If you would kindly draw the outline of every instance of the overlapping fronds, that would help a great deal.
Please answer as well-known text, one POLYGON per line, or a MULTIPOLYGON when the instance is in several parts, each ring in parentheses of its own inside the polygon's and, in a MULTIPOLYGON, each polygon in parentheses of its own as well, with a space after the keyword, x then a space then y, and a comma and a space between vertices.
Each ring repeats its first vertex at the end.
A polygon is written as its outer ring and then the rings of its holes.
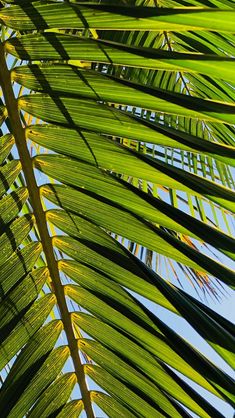
POLYGON ((1 41, 0 46, 0 119, 1 127, 0 150, 0 287, 1 369, 0 418, 46 417, 73 418, 84 415, 93 418, 102 413, 111 418, 186 417, 193 413, 200 417, 223 417, 222 413, 210 401, 210 393, 233 408, 235 396, 233 378, 214 364, 172 326, 175 317, 190 324, 230 367, 234 369, 234 327, 229 321, 177 286, 176 279, 182 284, 186 277, 197 287, 217 293, 224 286, 234 288, 235 274, 232 267, 235 258, 234 221, 235 197, 233 173, 235 162, 234 135, 235 61, 234 36, 235 7, 233 1, 92 1, 21 1, 0 2, 1 41), (157 312, 164 307, 165 319, 157 312))

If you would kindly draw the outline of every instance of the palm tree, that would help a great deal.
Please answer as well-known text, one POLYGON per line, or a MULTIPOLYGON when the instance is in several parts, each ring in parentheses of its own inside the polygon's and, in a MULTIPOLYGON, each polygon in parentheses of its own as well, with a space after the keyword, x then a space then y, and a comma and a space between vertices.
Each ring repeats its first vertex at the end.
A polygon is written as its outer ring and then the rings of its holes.
POLYGON ((225 286, 234 287, 234 273, 228 261, 235 259, 232 219, 235 197, 231 166, 235 166, 234 135, 235 96, 234 31, 235 6, 233 0, 165 0, 95 1, 91 2, 0 0, 1 41, 0 48, 1 120, 0 159, 0 220, 1 236, 0 285, 1 369, 0 416, 14 418, 71 417, 86 416, 92 418, 102 413, 112 418, 201 416, 214 418, 223 416, 209 400, 209 393, 233 406, 235 385, 231 377, 208 359, 174 329, 173 324, 180 317, 197 331, 230 367, 234 367, 234 328, 231 323, 180 287, 190 280, 195 291, 219 295, 225 286), (157 314, 162 307, 165 315, 157 314))

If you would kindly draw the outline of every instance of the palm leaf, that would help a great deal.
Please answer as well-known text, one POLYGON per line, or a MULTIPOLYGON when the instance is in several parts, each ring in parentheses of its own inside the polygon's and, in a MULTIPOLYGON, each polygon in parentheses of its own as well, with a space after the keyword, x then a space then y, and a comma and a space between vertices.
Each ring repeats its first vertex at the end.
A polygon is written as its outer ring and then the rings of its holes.
POLYGON ((211 361, 172 327, 171 318, 181 318, 194 328, 230 368, 234 367, 234 325, 176 285, 173 278, 189 277, 213 290, 217 283, 234 288, 234 239, 231 233, 235 199, 232 169, 234 162, 234 4, 212 0, 206 5, 194 0, 182 2, 163 1, 160 8, 151 1, 131 1, 115 5, 108 1, 94 2, 72 2, 46 1, 0 2, 1 43, 0 48, 0 77, 1 91, 0 114, 1 131, 0 146, 0 318, 0 353, 1 373, 0 408, 2 417, 77 417, 85 413, 88 418, 98 417, 100 409, 109 417, 184 417, 193 414, 202 417, 223 417, 210 400, 211 395, 233 407, 235 402, 234 382, 231 376, 211 361), (167 259, 170 277, 165 270, 161 275, 156 260, 167 259), (168 317, 163 321, 157 313, 163 307, 168 317))

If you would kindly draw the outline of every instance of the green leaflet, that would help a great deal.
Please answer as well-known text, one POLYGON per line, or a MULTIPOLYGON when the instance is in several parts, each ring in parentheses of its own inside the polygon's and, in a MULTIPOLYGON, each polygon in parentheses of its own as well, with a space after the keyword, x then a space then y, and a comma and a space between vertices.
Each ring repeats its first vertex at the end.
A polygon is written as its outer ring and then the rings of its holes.
POLYGON ((118 5, 82 5, 62 3, 45 3, 35 2, 32 4, 27 4, 23 7, 15 6, 1 10, 0 17, 7 26, 19 30, 28 30, 45 28, 63 28, 67 27, 77 29, 90 28, 106 30, 149 30, 153 31, 170 30, 178 31, 207 29, 209 30, 230 32, 234 32, 234 11, 226 10, 202 9, 172 9, 162 8, 160 11, 153 8, 139 7, 121 7, 118 5))
MULTIPOLYGON (((57 155, 40 155, 34 158, 35 167, 39 169, 50 177, 53 177, 61 182, 61 183, 76 187, 84 188, 85 190, 89 190, 106 198, 107 196, 107 190, 109 190, 109 196, 114 188, 118 203, 122 202, 123 207, 125 205, 123 196, 125 189, 125 194, 129 194, 129 199, 127 198, 126 206, 128 205, 128 201, 132 199, 135 207, 137 206, 138 199, 133 192, 127 191, 128 185, 121 184, 115 177, 110 175, 104 171, 99 170, 99 168, 70 158, 57 155), (60 171, 58 171, 58 167, 60 167, 60 171), (95 191, 98 189, 99 193, 95 191), (120 196, 118 201, 119 194, 120 196)), ((154 179, 155 183, 178 189, 183 191, 192 192, 192 190, 183 183, 184 172, 178 169, 175 173, 180 175, 182 175, 182 182, 175 180, 172 175, 172 167, 164 164, 160 164, 149 159, 150 165, 150 176, 152 177, 150 181, 154 179), (151 161, 153 164, 153 168, 151 171, 151 161)), ((225 189, 224 196, 231 200, 235 199, 235 193, 225 189)), ((199 183, 199 179, 195 176, 189 174, 189 181, 191 178, 191 182, 199 183)), ((219 189, 218 185, 215 189, 215 194, 222 196, 223 189, 219 189)), ((185 182, 187 181, 187 177, 185 173, 185 182)), ((141 167, 140 169, 140 179, 141 177, 141 167)), ((208 181, 208 189, 210 184, 208 181)), ((203 180, 201 180, 203 185, 203 180)))
POLYGON ((0 138, 0 165, 2 164, 7 157, 14 143, 14 139, 12 135, 10 134, 6 134, 0 138))
POLYGON ((143 272, 151 277, 154 281, 156 287, 178 311, 197 331, 202 337, 206 339, 211 346, 217 351, 232 368, 234 367, 234 331, 235 327, 232 323, 209 308, 205 305, 175 286, 171 284, 170 285, 164 280, 140 261, 136 258, 135 260, 138 266, 143 269, 143 272))
MULTIPOLYGON (((150 164, 148 160, 143 157, 133 153, 109 140, 94 134, 84 132, 80 135, 75 131, 71 131, 63 128, 45 127, 42 126, 35 130, 29 129, 30 137, 43 145, 50 146, 53 150, 76 157, 80 160, 84 160, 94 165, 96 163, 103 168, 129 174, 134 175, 154 181, 159 178, 158 173, 150 164), (38 139, 38 132, 43 134, 43 140, 38 139), (62 137, 58 137, 58 131, 62 137), (52 137, 49 136, 52 132, 52 137)), ((142 203, 145 205, 144 216, 146 216, 146 200, 148 199, 150 204, 154 204, 151 211, 152 220, 156 219, 156 222, 175 230, 194 236, 199 237, 220 249, 233 259, 235 254, 230 250, 233 250, 234 244, 231 239, 211 228, 208 225, 202 224, 195 219, 192 223, 192 218, 182 212, 159 200, 150 199, 150 197, 138 192, 143 198, 142 203), (189 229, 185 228, 186 224, 189 229)), ((124 194, 123 203, 128 204, 125 198, 127 190, 123 190, 124 194)), ((50 174, 54 177, 54 169, 52 165, 50 174)), ((132 202, 131 209, 137 208, 132 202)), ((136 194, 137 190, 132 188, 136 194)), ((83 171, 80 177, 85 174, 83 171)), ((108 190, 108 195, 110 198, 110 193, 108 190)), ((131 189, 130 185, 127 186, 131 189)))
POLYGON ((0 265, 3 265, 6 260, 10 257, 17 248, 28 235, 33 226, 35 221, 33 215, 28 214, 21 217, 12 222, 9 227, 5 229, 4 233, 0 237, 0 246, 2 253, 0 265))
MULTIPOLYGON (((234 245, 233 239, 223 234, 196 220, 192 221, 192 217, 166 203, 159 199, 154 198, 147 195, 126 182, 122 182, 113 176, 109 176, 103 171, 99 171, 97 167, 93 168, 85 165, 78 157, 77 161, 54 156, 40 156, 35 159, 35 166, 48 175, 72 186, 77 186, 81 189, 87 189, 100 199, 105 198, 107 203, 107 198, 113 203, 118 204, 120 208, 125 208, 130 212, 134 213, 150 221, 178 232, 192 236, 203 240, 220 249, 233 259, 235 256, 233 251, 234 245), (66 170, 71 163, 71 170, 66 170)), ((124 162, 120 167, 112 168, 112 170, 122 174, 122 167, 128 164, 127 160, 130 161, 129 167, 130 173, 133 167, 134 175, 137 168, 139 177, 148 179, 150 182, 154 179, 159 182, 160 175, 157 169, 151 165, 151 161, 147 159, 144 162, 137 154, 133 154, 124 148, 117 147, 117 151, 121 151, 118 161, 124 162), (121 152, 123 152, 123 161, 121 152), (130 164, 133 160, 133 165, 130 164)), ((91 148, 94 156, 93 166, 95 166, 96 156, 95 148, 91 148)), ((107 163, 102 168, 110 168, 107 163)), ((201 181, 197 177, 197 186, 201 181)), ((114 159, 118 154, 114 152, 114 159)), ((191 181, 195 179, 191 176, 191 181)), ((179 188, 183 188, 180 183, 179 188)), ((115 144, 109 144, 114 146, 115 151, 115 144)))
POLYGON ((180 53, 151 48, 139 48, 115 42, 101 40, 97 40, 53 33, 45 33, 43 34, 27 35, 9 40, 5 44, 6 51, 22 59, 31 60, 59 60, 72 60, 77 60, 91 62, 98 62, 110 64, 151 69, 159 69, 169 71, 187 71, 197 73, 197 72, 211 76, 221 78, 227 81, 234 82, 235 78, 234 71, 234 58, 221 57, 214 55, 205 55, 180 53))
POLYGON ((142 397, 143 403, 142 407, 144 408, 145 402, 149 405, 156 409, 156 414, 163 415, 158 411, 159 406, 163 412, 164 410, 169 416, 180 417, 180 415, 163 392, 144 376, 131 367, 111 352, 95 341, 83 339, 79 341, 79 348, 87 354, 95 363, 99 365, 117 379, 122 382, 128 387, 132 387, 132 391, 142 397))
MULTIPOLYGON (((130 387, 139 394, 144 400, 152 405, 156 402, 157 406, 154 408, 160 407, 170 415, 168 416, 182 416, 174 407, 173 399, 169 403, 169 400, 159 388, 145 376, 136 370, 126 361, 124 361, 117 357, 112 351, 108 350, 100 344, 91 340, 87 340, 81 339, 79 343, 80 348, 86 353, 99 365, 106 369, 111 374, 130 388, 130 387)), ((217 411, 212 407, 206 404, 206 410, 212 415, 217 417, 217 411)), ((102 400, 110 405, 112 399, 106 397, 102 400)), ((98 399, 100 399, 99 394, 97 394, 98 399)), ((200 411, 203 416, 207 416, 200 411)))
MULTIPOLYGON (((127 194, 128 185, 122 184, 113 176, 101 171, 96 167, 91 167, 90 165, 86 165, 82 162, 78 162, 68 158, 54 155, 41 155, 34 158, 35 166, 51 177, 52 176, 63 183, 90 191, 100 195, 105 198, 107 197, 107 190, 109 189, 110 200, 112 197, 110 190, 114 189, 117 196, 115 200, 123 206, 128 207, 128 197, 134 201, 132 206, 137 207, 138 198, 134 196, 134 193, 129 192, 129 196, 126 198, 127 202, 125 205, 125 200, 122 196, 122 189, 127 194), (60 171, 56 170, 60 166, 60 171), (96 192, 99 188, 99 193, 96 192)), ((203 178, 171 166, 159 161, 154 163, 149 157, 149 161, 155 167, 158 178, 158 184, 162 184, 171 188, 177 189, 195 194, 201 194, 211 200, 222 205, 233 213, 235 206, 235 192, 225 187, 203 178)))
MULTIPOLYGON (((47 125, 31 125, 26 130, 27 138, 44 147, 65 155, 78 158, 83 161, 91 163, 95 163, 92 151, 95 155, 97 164, 101 167, 106 168, 110 170, 117 171, 116 167, 121 167, 121 172, 127 174, 138 177, 136 165, 132 163, 133 158, 130 149, 122 147, 116 142, 104 136, 91 132, 65 128, 61 126, 47 125), (125 156, 128 157, 128 162, 123 164, 125 156), (118 159, 115 157, 118 152, 118 159)), ((134 140, 148 140, 152 143, 182 149, 193 152, 204 153, 209 155, 214 158, 231 165, 235 165, 235 154, 234 147, 204 140, 198 137, 186 134, 185 132, 170 128, 163 127, 156 123, 149 123, 142 124, 143 120, 138 119, 139 129, 132 130, 131 126, 135 127, 137 120, 129 118, 129 124, 124 137, 130 138, 132 134, 134 140)), ((144 179, 146 175, 144 166, 148 161, 144 154, 140 154, 142 159, 138 158, 138 168, 142 167, 141 172, 144 179)), ((148 178, 150 181, 150 166, 148 163, 148 178)), ((135 159, 139 156, 136 154, 135 159)))
MULTIPOLYGON (((52 177, 64 184, 89 191, 94 196, 101 200, 109 201, 128 211, 134 213, 155 223, 183 233, 188 233, 188 230, 175 221, 170 218, 167 213, 167 205, 162 204, 154 199, 148 199, 145 193, 138 193, 136 189, 125 182, 121 182, 116 178, 108 173, 90 165, 84 164, 83 162, 74 160, 59 156, 40 155, 34 159, 35 167, 39 169, 50 177, 52 177), (161 210, 161 205, 166 207, 161 210)), ((169 176, 162 174, 156 168, 155 173, 155 178, 156 182, 163 184, 168 182, 168 186, 172 181, 169 176)), ((181 184, 175 182, 178 189, 187 189, 182 182, 181 184)), ((154 173, 154 169, 150 166, 149 170, 151 174, 154 173)), ((222 190, 215 188, 216 192, 222 194, 222 190)), ((141 179, 141 167, 138 174, 141 179)), ((196 182, 199 184, 199 177, 196 182)), ((138 160, 135 162, 137 167, 138 160)))
POLYGON ((48 278, 48 270, 45 268, 39 268, 34 270, 28 276, 20 282, 17 287, 14 287, 12 291, 8 293, 7 297, 5 298, 0 306, 0 315, 1 341, 3 340, 4 336, 9 334, 14 326, 11 323, 11 320, 15 327, 15 325, 20 322, 23 314, 29 309, 32 304, 37 298, 45 282, 48 278))
MULTIPOLYGON (((198 331, 227 362, 233 369, 234 365, 234 337, 232 333, 235 330, 232 324, 227 324, 233 327, 230 331, 225 329, 225 325, 219 322, 223 318, 216 314, 215 318, 211 317, 209 311, 206 315, 203 311, 203 306, 200 308, 194 299, 188 300, 187 295, 182 294, 176 287, 170 285, 157 275, 153 273, 155 281, 155 294, 159 290, 157 302, 166 308, 170 301, 182 316, 198 331)), ((64 260, 59 262, 60 269, 82 287, 89 290, 104 299, 110 297, 119 302, 120 306, 125 303, 121 298, 126 297, 126 308, 129 316, 132 311, 132 316, 137 315, 141 321, 145 321, 147 329, 147 324, 162 333, 153 322, 151 323, 150 319, 145 317, 137 308, 128 296, 122 295, 121 288, 115 285, 112 281, 97 273, 97 269, 93 270, 81 264, 68 260, 64 260), (115 297, 115 291, 119 293, 115 297)), ((141 294, 147 295, 148 299, 155 300, 147 290, 141 294)), ((137 291, 139 285, 139 277, 136 277, 136 286, 131 289, 137 291)), ((128 282, 123 281, 124 286, 128 286, 128 282)), ((145 286, 151 288, 147 281, 145 286)), ((115 264, 112 268, 115 269, 115 264)), ((112 278, 111 271, 110 278, 112 278)))
POLYGON ((24 392, 7 417, 12 418, 17 417, 22 418, 26 415, 25 414, 34 403, 42 392, 44 390, 51 384, 61 371, 65 363, 69 356, 69 348, 66 346, 62 346, 53 350, 45 361, 40 369, 33 377, 30 383, 30 390, 24 392))
POLYGON ((191 31, 186 33, 180 33, 174 34, 174 39, 177 39, 177 42, 181 43, 182 41, 183 47, 188 51, 190 47, 202 53, 214 53, 223 56, 227 53, 232 56, 233 54, 233 38, 230 34, 214 33, 206 31, 196 32, 191 31))
POLYGON ((58 415, 58 418, 77 418, 79 415, 83 410, 83 404, 82 400, 74 400, 67 403, 67 404, 58 415))
MULTIPOLYGON (((228 283, 232 286, 234 285, 234 273, 226 267, 219 264, 210 258, 203 255, 197 252, 193 249, 159 228, 154 227, 145 221, 138 218, 105 201, 105 202, 95 199, 88 194, 66 187, 56 185, 54 186, 45 186, 41 189, 43 196, 62 207, 67 209, 73 212, 81 214, 97 224, 106 228, 110 231, 115 232, 135 242, 140 243, 150 249, 158 252, 162 254, 168 254, 168 256, 197 269, 201 271, 205 269, 228 283), (96 212, 93 211, 92 207, 96 207, 96 212), (223 277, 226 270, 226 278, 223 277), (111 214, 108 218, 106 214, 111 214), (125 226, 128 225, 128 230, 125 226)), ((54 239, 54 244, 63 251, 68 254, 74 256, 79 247, 75 240, 68 237, 58 237, 54 239)))
POLYGON ((21 165, 19 161, 15 160, 13 160, 5 165, 1 168, 0 169, 0 197, 8 190, 17 177, 21 170, 21 165))
MULTIPOLYGON (((64 183, 69 185, 83 188, 92 191, 96 191, 96 187, 100 189, 100 194, 106 197, 105 191, 111 187, 117 189, 117 196, 124 187, 115 177, 101 171, 96 167, 92 167, 83 163, 84 162, 74 160, 56 155, 40 155, 34 158, 35 166, 46 174, 55 178, 64 183), (56 170, 59 166, 61 171, 56 170), (54 175, 52 174, 54 169, 54 175)), ((213 201, 220 204, 229 210, 233 211, 235 207, 235 192, 225 187, 203 178, 171 166, 159 161, 155 162, 149 158, 149 163, 152 164, 156 171, 156 176, 158 176, 158 184, 162 184, 166 186, 195 194, 201 194, 213 201), (176 180, 178 176, 178 181, 176 180)))
MULTIPOLYGON (((22 97, 19 101, 21 107, 28 112, 47 121, 60 123, 69 126, 81 126, 81 119, 85 121, 82 127, 112 135, 125 136, 125 122, 131 118, 124 113, 108 106, 91 101, 64 97, 51 98, 46 95, 39 94, 37 95, 22 97)), ((193 190, 195 194, 199 193, 220 204, 229 210, 234 211, 234 192, 226 188, 204 178, 177 168, 158 160, 146 157, 148 162, 157 170, 158 178, 158 183, 169 187, 187 191, 193 190)), ((139 125, 136 118, 136 130, 139 125)), ((43 157, 49 159, 51 156, 43 157)))
POLYGON ((6 339, 0 346, 1 361, 0 362, 0 369, 2 369, 11 359, 25 344, 43 324, 46 319, 51 311, 56 301, 55 296, 53 295, 46 295, 34 303, 29 310, 21 319, 21 320, 11 333, 6 339))
POLYGON ((62 322, 59 320, 54 320, 37 331, 22 350, 13 365, 1 389, 0 402, 1 410, 7 414, 11 409, 23 393, 27 387, 29 385, 34 373, 39 369, 53 348, 63 328, 62 322))
POLYGON ((176 288, 167 284, 164 280, 150 270, 147 270, 145 275, 141 268, 143 264, 139 262, 139 266, 135 264, 138 260, 127 253, 110 237, 97 227, 86 220, 80 217, 63 213, 63 211, 54 210, 47 213, 48 220, 68 234, 75 236, 79 243, 79 251, 77 251, 75 257, 80 263, 69 260, 60 261, 59 265, 61 269, 78 283, 84 282, 84 287, 89 288, 89 279, 96 272, 97 277, 101 277, 99 273, 101 273, 110 279, 116 281, 124 286, 173 311, 172 305, 179 310, 182 314, 209 343, 225 358, 232 367, 234 340, 232 336, 233 328, 229 329, 229 324, 225 323, 223 318, 209 310, 205 315, 204 310, 204 305, 200 304, 193 298, 188 300, 187 295, 182 293, 176 288), (151 282, 150 273, 154 277, 151 282), (226 335, 226 327, 228 331, 226 335))
POLYGON ((115 103, 119 105, 127 105, 156 112, 179 115, 186 117, 195 118, 205 121, 207 120, 234 124, 235 107, 234 103, 218 102, 210 100, 206 100, 177 93, 173 93, 166 90, 154 88, 110 77, 94 72, 79 70, 74 67, 64 65, 44 66, 35 66, 30 67, 19 67, 13 70, 11 74, 13 80, 26 87, 31 90, 42 91, 46 93, 49 91, 62 94, 66 93, 74 96, 106 102, 115 103))
POLYGON ((28 192, 26 188, 19 188, 4 197, 0 200, 0 233, 2 233, 6 227, 6 225, 14 219, 18 214, 22 208, 28 196, 28 192))
MULTIPOLYGON (((159 239, 158 241, 157 237, 155 233, 155 242, 156 242, 154 247, 150 248, 160 253, 164 254, 167 252, 170 257, 176 260, 185 264, 201 270, 199 266, 191 260, 183 255, 180 255, 179 252, 173 251, 174 245, 171 249, 167 244, 165 245, 159 239)), ((80 257, 76 255, 81 247, 74 239, 68 237, 64 237, 58 236, 53 238, 53 243, 58 249, 66 254, 71 257, 75 258, 80 257)), ((122 236, 126 235, 128 239, 132 239, 135 242, 144 243, 143 239, 137 238, 137 231, 135 235, 125 234, 124 229, 120 232, 122 236)), ((140 229, 138 233, 145 231, 140 229)), ((148 246, 147 242, 146 244, 147 248, 148 246)), ((209 264, 209 259, 208 262, 209 264)))
POLYGON ((113 398, 109 396, 102 392, 92 391, 91 393, 91 397, 94 402, 111 418, 116 418, 117 416, 121 418, 135 418, 135 415, 134 415, 117 401, 113 398))
MULTIPOLYGON (((113 257, 111 251, 112 239, 107 236, 106 240, 101 241, 102 237, 102 233, 94 226, 81 218, 71 215, 71 218, 60 211, 53 211, 48 213, 48 218, 56 225, 61 228, 66 232, 77 236, 79 242, 79 246, 74 247, 80 250, 73 253, 72 248, 68 255, 72 255, 81 262, 91 266, 91 259, 95 269, 103 272, 111 278, 116 280, 125 286, 129 287, 133 290, 166 307, 172 309, 167 300, 163 298, 161 294, 156 291, 149 282, 143 280, 140 276, 141 272, 137 270, 139 275, 135 279, 129 270, 130 260, 125 257, 128 260, 126 264, 126 271, 117 266, 119 249, 117 245, 113 246, 113 257), (93 232, 93 236, 88 234, 88 227, 93 232), (98 242, 103 245, 99 247, 98 242), (105 259, 105 246, 106 248, 106 257, 105 259), (117 273, 120 268, 120 275, 117 273)), ((219 324, 215 325, 210 319, 198 310, 198 307, 193 305, 193 300, 189 304, 184 297, 161 279, 154 275, 155 284, 164 295, 170 298, 171 303, 180 310, 190 323, 212 344, 217 351, 233 366, 233 357, 232 353, 234 345, 233 339, 230 334, 225 335, 225 330, 221 328, 221 334, 219 324), (226 346, 228 351, 226 352, 226 346)), ((68 260, 60 263, 61 269, 76 281, 86 277, 85 287, 89 288, 88 276, 95 272, 80 264, 68 260)), ((120 259, 119 263, 123 264, 125 259, 120 259)), ((59 247, 66 251, 65 247, 59 247)))
POLYGON ((162 334, 154 323, 149 319, 142 306, 136 302, 136 300, 125 291, 122 287, 100 275, 96 271, 92 271, 84 266, 73 264, 68 264, 64 261, 58 263, 60 268, 60 269, 77 283, 80 285, 78 286, 74 285, 66 286, 64 290, 67 295, 73 298, 79 297, 80 287, 89 291, 87 292, 97 296, 100 295, 101 303, 110 300, 110 306, 114 306, 114 301, 116 301, 118 311, 122 312, 126 301, 126 316, 130 318, 137 323, 147 328, 150 332, 162 334))
POLYGON ((12 254, 12 255, 4 264, 0 266, 1 295, 1 298, 6 293, 25 275, 31 271, 37 260, 42 251, 42 247, 40 243, 31 243, 23 248, 23 249, 12 254))
POLYGON ((222 316, 218 314, 212 309, 205 305, 201 302, 191 296, 185 292, 179 289, 177 290, 182 294, 190 301, 201 309, 205 314, 209 316, 217 322, 218 322, 218 324, 222 326, 225 330, 233 335, 234 333, 234 324, 232 323, 223 316, 222 316))
MULTIPOLYGON (((74 324, 79 326, 87 333, 101 343, 106 347, 116 353, 122 356, 122 358, 127 359, 139 370, 144 373, 147 377, 161 387, 166 392, 172 395, 173 397, 187 406, 194 411, 195 406, 194 402, 190 401, 184 391, 166 372, 156 360, 153 356, 149 355, 148 351, 135 343, 127 337, 108 325, 102 322, 93 316, 82 313, 74 313, 72 316, 74 324)), ((208 390, 221 398, 221 392, 217 392, 208 382, 201 380, 200 384, 208 390)), ((204 363, 204 372, 208 371, 208 363, 204 363)), ((193 357, 191 356, 187 359, 191 359, 196 367, 197 362, 194 363, 193 357)), ((193 378, 196 378, 195 370, 193 373, 193 378)), ((230 391, 233 386, 232 382, 231 382, 230 391)), ((213 365, 211 371, 212 371, 214 366, 213 365)), ((214 367, 214 373, 216 370, 214 367)), ((218 388, 221 390, 222 387, 218 388)))
MULTIPOLYGON (((63 211, 54 210, 47 212, 47 217, 49 221, 62 230, 72 236, 76 236, 80 243, 79 251, 76 255, 77 260, 83 265, 85 265, 116 282, 156 302, 170 310, 174 310, 173 306, 167 301, 155 287, 154 281, 148 280, 148 277, 136 266, 134 261, 126 251, 113 239, 100 228, 85 219, 71 214, 67 214, 63 211)), ((73 269, 73 265, 79 269, 81 265, 73 261, 64 260, 62 268, 73 269)))
MULTIPOLYGON (((171 329, 164 325, 163 328, 168 338, 165 339, 162 335, 148 328, 140 321, 128 313, 127 316, 123 315, 123 309, 121 305, 115 307, 115 301, 111 298, 106 296, 103 300, 100 296, 98 299, 96 292, 90 292, 82 288, 76 286, 68 285, 66 288, 66 294, 81 306, 101 320, 103 324, 109 324, 112 328, 116 329, 121 333, 128 336, 129 338, 154 356, 206 388, 205 378, 206 379, 217 385, 222 385, 224 389, 233 393, 233 386, 234 382, 227 375, 215 368, 213 364, 206 361, 202 356, 197 357, 197 352, 182 339, 175 334, 171 329), (177 353, 177 349, 172 350, 170 342, 175 336, 181 351, 181 358, 177 353), (190 355, 193 357, 190 362, 190 355), (201 375, 197 372, 200 371, 201 375)), ((161 328, 161 322, 156 317, 156 322, 161 328)))
MULTIPOLYGON (((186 191, 193 191, 194 194, 201 194, 231 211, 234 211, 235 194, 232 190, 196 175, 172 166, 161 161, 152 159, 148 156, 148 161, 157 170, 158 178, 158 183, 173 188, 186 191)), ((78 121, 81 116, 86 105, 88 111, 88 104, 84 103, 83 109, 79 113, 78 100, 66 98, 55 99, 58 103, 58 108, 53 99, 39 95, 34 95, 31 97, 20 99, 24 109, 43 118, 47 115, 45 119, 53 120, 62 123, 67 122, 75 124, 77 119, 78 121), (64 111, 60 110, 60 106, 67 109, 64 117, 64 111)), ((110 124, 115 125, 116 116, 114 110, 110 107, 91 102, 92 109, 93 111, 97 110, 100 114, 99 118, 101 123, 110 134, 116 134, 110 124), (106 121, 102 116, 108 115, 109 121, 109 126, 106 121)), ((54 162, 59 161, 61 165, 66 162, 69 164, 69 159, 62 160, 60 156, 44 156, 35 158, 39 165, 40 160, 44 159, 45 163, 41 165, 41 169, 50 169, 49 163, 52 158, 54 162)), ((70 161, 70 165, 75 164, 75 162, 70 161)), ((89 116, 92 117, 92 110, 89 116)), ((78 164, 76 169, 79 169, 78 164)))
MULTIPOLYGON (((173 257, 179 261, 190 265, 195 268, 199 268, 197 264, 195 263, 177 249, 173 243, 169 245, 164 239, 167 235, 162 238, 162 234, 158 237, 155 230, 153 231, 151 227, 140 221, 130 214, 113 206, 90 197, 90 196, 66 187, 60 186, 53 186, 52 190, 49 186, 43 186, 42 190, 43 196, 64 208, 79 213, 103 227, 136 242, 138 242, 147 247, 158 252, 167 254, 168 256, 173 257), (112 218, 107 218, 107 213, 109 213, 112 212, 112 218), (77 199, 79 195, 79 206, 77 206, 77 199), (92 207, 96 207, 96 212, 92 211, 92 207), (127 224, 130 225, 127 231, 126 226, 127 224)), ((69 237, 66 245, 66 237, 59 237, 55 240, 56 246, 57 246, 64 242, 64 250, 69 248, 69 237)))
MULTIPOLYGON (((129 148, 121 146, 118 142, 112 140, 105 136, 96 134, 98 133, 65 128, 61 126, 45 125, 35 125, 27 128, 26 132, 29 139, 46 148, 49 148, 57 153, 65 155, 93 165, 97 165, 101 168, 120 173, 136 177, 140 177, 140 173, 142 178, 154 182, 158 181, 156 171, 149 163, 147 159, 143 153, 140 159, 139 154, 132 152, 129 148)), ((161 142, 160 137, 162 136, 157 134, 157 141, 161 142)), ((154 131, 152 131, 152 142, 154 139, 154 131)), ((166 135, 165 140, 165 144, 167 144, 168 138, 166 135)), ((137 124, 133 118, 133 125, 137 124)), ((127 137, 131 129, 126 132, 127 137)), ((176 147, 179 144, 175 143, 176 147)))
POLYGON ((154 408, 149 405, 141 398, 133 392, 131 391, 120 382, 104 370, 97 366, 91 365, 86 365, 85 368, 87 374, 100 386, 109 393, 117 400, 135 414, 135 416, 140 418, 142 417, 146 418, 150 417, 157 418, 157 417, 161 418, 165 417, 161 413, 154 408))
POLYGON ((35 418, 46 418, 53 414, 54 414, 64 406, 70 396, 76 382, 76 377, 74 373, 65 373, 63 376, 55 380, 55 382, 46 389, 40 397, 35 405, 31 410, 27 416, 35 418))

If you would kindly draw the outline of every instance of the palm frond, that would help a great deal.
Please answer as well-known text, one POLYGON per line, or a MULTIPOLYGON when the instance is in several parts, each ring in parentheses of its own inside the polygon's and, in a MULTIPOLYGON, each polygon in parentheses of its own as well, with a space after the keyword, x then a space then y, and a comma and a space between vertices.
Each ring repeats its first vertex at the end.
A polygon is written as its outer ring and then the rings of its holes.
POLYGON ((1 87, 0 118, 0 249, 0 352, 1 376, 0 404, 1 418, 45 417, 74 418, 86 413, 87 418, 98 417, 100 408, 109 418, 185 417, 194 414, 204 418, 225 416, 210 399, 223 400, 228 408, 235 404, 234 382, 231 375, 208 359, 195 344, 186 340, 171 322, 180 319, 191 326, 230 368, 234 368, 234 325, 178 286, 175 278, 181 283, 187 278, 216 294, 218 285, 234 288, 234 207, 235 197, 233 175, 234 159, 234 67, 234 3, 230 1, 123 1, 116 5, 109 1, 65 2, 49 1, 1 1, 0 83, 1 87), (162 307, 165 313, 164 319, 157 313, 162 307), (165 260, 166 268, 160 268, 161 260, 165 260))

